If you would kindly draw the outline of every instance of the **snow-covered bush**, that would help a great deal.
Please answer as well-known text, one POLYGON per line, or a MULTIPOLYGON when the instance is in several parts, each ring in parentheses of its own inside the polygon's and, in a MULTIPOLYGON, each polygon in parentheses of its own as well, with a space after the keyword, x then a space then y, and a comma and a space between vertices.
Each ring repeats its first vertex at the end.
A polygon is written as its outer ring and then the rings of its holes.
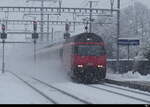
POLYGON ((142 75, 146 75, 150 73, 150 65, 149 67, 150 63, 150 59, 149 61, 145 56, 141 54, 142 55, 140 55, 136 57, 135 58, 134 67, 133 68, 134 72, 138 72, 142 75))

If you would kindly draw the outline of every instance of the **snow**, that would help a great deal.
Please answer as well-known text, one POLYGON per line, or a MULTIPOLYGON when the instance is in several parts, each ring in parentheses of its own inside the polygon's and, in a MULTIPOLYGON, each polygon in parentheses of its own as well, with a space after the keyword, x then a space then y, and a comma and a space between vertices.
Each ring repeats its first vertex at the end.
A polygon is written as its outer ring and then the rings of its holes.
POLYGON ((137 61, 148 61, 148 59, 147 59, 143 56, 141 55, 139 55, 134 58, 136 62, 137 61))
POLYGON ((7 73, 6 73, 2 75, 1 73, 0 78, 0 104, 48 104, 49 102, 45 99, 39 95, 39 94, 32 90, 24 84, 19 80, 16 78, 15 78, 11 75, 7 73))
MULTIPOLYGON (((0 100, 0 104, 49 104, 49 102, 45 99, 44 99, 36 93, 29 88, 19 80, 14 77, 8 73, 5 73, 5 75, 1 75, 0 82, 1 87, 0 89, 0 93, 1 97, 0 100), (5 84, 8 83, 10 84, 5 84)), ((95 90, 97 89, 92 89, 88 87, 85 85, 80 84, 76 84, 69 82, 65 82, 67 83, 56 83, 52 84, 64 90, 65 90, 70 93, 71 93, 76 96, 78 96, 83 99, 85 99, 90 102, 94 104, 145 104, 141 102, 131 99, 126 98, 122 96, 117 95, 103 91, 95 90), (111 97, 106 97, 109 96, 113 96, 113 98, 111 97)), ((34 87, 37 87, 44 91, 46 94, 50 96, 56 101, 58 100, 60 104, 80 104, 80 103, 72 99, 68 98, 66 98, 66 96, 61 94, 55 90, 46 88, 45 87, 44 85, 40 85, 35 82, 34 87)), ((102 86, 100 86, 103 88, 106 88, 102 86)))
MULTIPOLYGON (((69 92, 75 95, 80 95, 79 97, 87 100, 88 101, 93 103, 94 104, 136 104, 134 103, 138 104, 142 104, 142 102, 138 101, 137 101, 130 99, 120 96, 116 95, 112 93, 109 93, 103 90, 101 91, 96 89, 92 89, 92 88, 85 86, 87 85, 82 85, 70 83, 67 83, 63 84, 55 84, 55 86, 60 87, 62 89, 68 90, 66 91, 69 92)), ((100 87, 106 89, 102 86, 100 86, 100 87)))
POLYGON ((119 40, 141 40, 138 38, 133 38, 129 37, 131 38, 119 38, 119 40))
MULTIPOLYGON (((131 61, 134 61, 134 59, 119 59, 119 61, 129 61, 127 60, 131 61)), ((110 62, 114 61, 117 61, 117 59, 107 59, 107 61, 112 61, 110 62)))
POLYGON ((143 76, 137 72, 133 73, 132 71, 127 72, 129 73, 121 74, 115 74, 111 72, 107 73, 107 77, 106 78, 108 79, 122 81, 146 81, 150 82, 150 75, 144 76, 143 76))

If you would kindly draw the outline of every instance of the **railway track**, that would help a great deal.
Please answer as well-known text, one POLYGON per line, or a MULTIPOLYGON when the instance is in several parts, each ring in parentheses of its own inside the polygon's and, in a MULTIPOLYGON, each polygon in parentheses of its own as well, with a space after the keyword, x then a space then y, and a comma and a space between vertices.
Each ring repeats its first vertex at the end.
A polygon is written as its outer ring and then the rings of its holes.
POLYGON ((92 103, 82 99, 67 92, 66 91, 56 87, 47 83, 40 80, 36 78, 33 77, 31 78, 49 87, 58 91, 62 93, 75 99, 85 104, 92 104, 92 103))
POLYGON ((139 81, 119 81, 107 79, 104 81, 109 84, 112 84, 120 86, 127 87, 134 89, 137 89, 143 91, 150 92, 150 87, 149 82, 139 81))
POLYGON ((119 87, 106 84, 102 84, 100 85, 89 85, 88 87, 94 88, 95 89, 104 91, 114 94, 122 96, 135 100, 143 102, 147 104, 150 104, 150 100, 148 100, 147 99, 143 99, 142 96, 147 97, 149 97, 149 99, 150 99, 150 95, 150 94, 144 93, 145 92, 140 92, 132 90, 119 87), (132 95, 133 93, 134 95, 135 96, 132 95), (141 97, 137 97, 140 96, 141 96, 141 97), (115 88, 115 92, 114 90, 115 88))
MULTIPOLYGON (((39 87, 34 86, 34 84, 39 84, 37 85, 41 84, 46 87, 50 89, 48 90, 52 90, 53 88, 53 92, 55 90, 57 95, 58 93, 61 97, 62 95, 62 93, 65 97, 69 97, 69 99, 70 99, 78 104, 92 104, 92 103, 80 98, 76 96, 71 94, 71 93, 66 92, 66 91, 53 86, 38 79, 33 77, 31 77, 32 81, 30 82, 24 79, 18 75, 12 72, 8 72, 10 73, 14 76, 20 80, 28 86, 38 93, 43 97, 49 101, 50 102, 54 104, 62 104, 58 102, 60 101, 55 101, 57 100, 55 99, 54 101, 54 98, 51 98, 50 95, 46 94, 45 92, 38 88, 39 87)), ((60 100, 60 96, 59 99, 60 100)))
POLYGON ((94 94, 95 92, 104 93, 102 92, 109 94, 109 93, 112 94, 136 101, 146 104, 150 104, 150 94, 140 91, 131 89, 123 88, 125 87, 116 86, 111 84, 105 83, 93 85, 85 85, 79 84, 81 85, 71 83, 67 84, 62 84, 64 85, 58 84, 53 84, 53 85, 40 80, 34 77, 28 77, 28 79, 23 78, 17 74, 12 72, 8 72, 10 73, 16 77, 28 86, 38 93, 43 97, 49 101, 50 103, 55 104, 66 104, 70 103, 75 104, 93 104, 97 103, 93 100, 92 100, 93 98, 92 97, 91 99, 88 94, 86 96, 80 96, 80 94, 75 94, 76 92, 84 94, 85 95, 86 92, 82 91, 80 92, 80 88, 82 90, 92 90, 92 92, 90 92, 94 94), (68 90, 72 89, 71 87, 75 87, 72 91, 72 92, 68 90), (60 100, 63 99, 67 102, 63 103, 65 102, 60 100), (78 89, 80 86, 79 91, 75 89, 78 89), (56 99, 55 96, 58 96, 56 99), (86 98, 90 98, 90 99, 86 99, 86 98))
POLYGON ((128 89, 117 86, 116 86, 109 84, 104 84, 102 85, 106 86, 118 89, 124 90, 130 92, 136 93, 142 95, 144 95, 150 97, 150 94, 139 91, 137 91, 132 89, 128 89))
POLYGON ((12 72, 8 72, 10 73, 21 81, 29 87, 35 91, 39 94, 50 102, 54 104, 56 104, 58 103, 44 93, 43 92, 36 88, 28 82, 23 79, 16 74, 12 72))

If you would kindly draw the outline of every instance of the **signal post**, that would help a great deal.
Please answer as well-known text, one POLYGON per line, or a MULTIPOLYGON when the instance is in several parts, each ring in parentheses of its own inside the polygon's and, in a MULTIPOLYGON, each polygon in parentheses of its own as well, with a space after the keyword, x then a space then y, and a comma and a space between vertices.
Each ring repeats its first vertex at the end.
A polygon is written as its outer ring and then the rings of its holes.
POLYGON ((39 38, 39 34, 37 32, 37 21, 33 21, 33 30, 34 32, 32 34, 32 38, 34 41, 34 60, 36 64, 36 47, 37 39, 39 38))
POLYGON ((6 25, 2 24, 2 30, 1 37, 3 45, 3 52, 2 65, 2 73, 6 72, 5 71, 5 41, 7 38, 7 33, 5 33, 5 26, 6 25))

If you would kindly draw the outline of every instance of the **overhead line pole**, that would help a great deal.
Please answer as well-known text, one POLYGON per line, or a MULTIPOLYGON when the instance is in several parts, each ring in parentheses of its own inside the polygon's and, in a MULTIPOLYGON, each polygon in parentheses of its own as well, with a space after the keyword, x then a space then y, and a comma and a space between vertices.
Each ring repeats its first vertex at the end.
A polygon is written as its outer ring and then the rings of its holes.
POLYGON ((117 3, 117 9, 118 7, 117 16, 117 56, 116 69, 117 67, 116 72, 119 72, 119 65, 120 67, 119 60, 120 56, 119 55, 119 46, 118 42, 120 35, 120 0, 118 0, 117 3))
POLYGON ((6 72, 5 71, 5 40, 2 40, 3 46, 3 52, 2 65, 2 73, 6 72))
POLYGON ((41 34, 41 38, 40 36, 41 41, 43 41, 43 35, 44 29, 43 26, 44 28, 43 22, 44 18, 43 11, 44 13, 43 9, 44 5, 44 1, 42 0, 41 1, 41 26, 40 30, 41 34))
POLYGON ((6 72, 5 71, 5 41, 7 38, 7 34, 5 33, 6 27, 3 23, 2 26, 2 30, 1 37, 3 45, 3 50, 2 63, 2 73, 6 72))
POLYGON ((92 31, 92 7, 93 1, 89 1, 90 3, 90 10, 91 8, 90 13, 90 28, 89 26, 90 30, 90 34, 92 31))
POLYGON ((49 41, 49 34, 50 30, 49 32, 50 28, 49 26, 50 26, 49 20, 51 19, 49 17, 51 16, 47 15, 47 22, 48 20, 47 25, 47 41, 49 41))
POLYGON ((52 30, 51 39, 52 44, 54 40, 54 28, 52 26, 52 30))
POLYGON ((92 10, 93 4, 94 2, 98 2, 96 1, 89 1, 90 7, 90 15, 89 19, 90 19, 89 32, 92 33, 92 24, 93 18, 92 20, 93 12, 93 8, 92 10))

